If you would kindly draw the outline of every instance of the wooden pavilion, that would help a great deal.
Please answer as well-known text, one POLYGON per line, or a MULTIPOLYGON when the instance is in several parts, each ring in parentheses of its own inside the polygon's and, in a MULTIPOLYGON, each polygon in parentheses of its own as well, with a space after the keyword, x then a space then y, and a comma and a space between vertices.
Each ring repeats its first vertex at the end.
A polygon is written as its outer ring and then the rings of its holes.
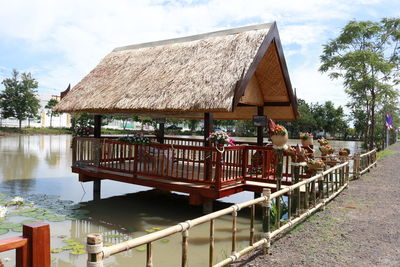
MULTIPOLYGON (((189 193, 191 204, 199 204, 245 190, 260 192, 263 187, 269 187, 274 180, 275 164, 272 147, 263 145, 263 127, 258 127, 257 143, 226 148, 224 153, 219 152, 206 140, 213 127, 213 119, 240 120, 251 120, 255 116, 264 116, 278 120, 295 120, 299 115, 297 109, 297 100, 292 88, 276 24, 270 23, 243 27, 180 38, 134 45, 116 48, 101 61, 91 72, 69 91, 64 93, 62 99, 55 109, 59 112, 78 113, 90 113, 95 115, 95 129, 94 138, 73 138, 73 172, 79 173, 80 181, 94 181, 98 191, 101 179, 110 179, 123 182, 144 185, 160 189, 189 193), (160 123, 161 139, 149 145, 131 145, 101 136, 101 114, 134 114, 159 118, 187 118, 204 120, 204 140, 169 138, 164 138, 163 130, 164 124, 160 123)), ((287 159, 287 182, 291 183, 287 159)))

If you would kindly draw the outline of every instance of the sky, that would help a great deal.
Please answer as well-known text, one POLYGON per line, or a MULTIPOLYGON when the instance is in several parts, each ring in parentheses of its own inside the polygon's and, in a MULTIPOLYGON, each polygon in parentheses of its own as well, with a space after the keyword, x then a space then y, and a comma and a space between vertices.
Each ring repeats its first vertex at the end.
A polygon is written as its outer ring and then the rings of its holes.
POLYGON ((273 0, 174 0, 170 1, 154 0, 56 0, 0 0, 0 80, 10 76, 12 69, 31 73, 39 82, 38 94, 57 94, 66 89, 69 83, 73 86, 92 70, 100 60, 116 47, 145 42, 173 38, 242 26, 276 21, 281 38, 292 84, 296 89, 298 97, 310 102, 323 102, 331 99, 336 105, 345 105, 347 101, 342 84, 338 81, 332 81, 326 75, 318 72, 320 62, 319 57, 322 51, 322 46, 338 35, 341 29, 351 20, 379 20, 384 17, 400 17, 400 0, 273 0))

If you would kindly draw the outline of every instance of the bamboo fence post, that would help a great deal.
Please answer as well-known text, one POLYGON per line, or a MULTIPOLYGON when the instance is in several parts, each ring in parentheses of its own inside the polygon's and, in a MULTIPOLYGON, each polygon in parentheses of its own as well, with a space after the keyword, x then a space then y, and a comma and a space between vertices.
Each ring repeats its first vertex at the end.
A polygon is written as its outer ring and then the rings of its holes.
POLYGON ((231 251, 233 255, 236 251, 236 243, 237 227, 237 212, 236 210, 232 212, 233 219, 232 222, 232 249, 231 251))
POLYGON ((306 183, 308 184, 305 184, 305 206, 304 204, 305 210, 308 210, 309 206, 309 198, 310 200, 309 196, 310 192, 309 186, 310 188, 310 183, 306 183))
MULTIPOLYGON (((299 215, 300 211, 301 193, 299 188, 295 188, 297 189, 294 189, 294 194, 292 197, 292 206, 291 204, 292 214, 293 214, 297 216, 299 215)), ((298 183, 300 180, 300 168, 298 164, 296 163, 292 163, 292 172, 294 180, 294 184, 298 183)))
POLYGON ((312 202, 314 208, 316 205, 316 196, 315 181, 312 181, 311 186, 312 202))
POLYGON ((287 193, 288 199, 288 220, 291 221, 292 213, 292 192, 290 189, 287 193))
MULTIPOLYGON (((276 188, 278 192, 281 188, 282 177, 283 161, 283 150, 281 149, 276 149, 278 157, 277 172, 277 184, 276 188)), ((280 197, 277 197, 276 200, 276 210, 277 208, 276 215, 276 227, 278 228, 280 227, 281 205, 280 201, 280 197)))
POLYGON ((360 153, 356 153, 354 156, 354 162, 353 169, 353 173, 355 173, 355 177, 353 178, 358 179, 360 178, 360 166, 361 162, 360 157, 360 153))
POLYGON ((321 174, 321 176, 318 180, 318 186, 319 200, 321 201, 324 197, 323 186, 323 182, 324 178, 323 171, 319 171, 319 174, 321 174))
POLYGON ((87 267, 102 267, 103 265, 103 238, 101 234, 90 234, 88 235, 87 236, 87 248, 88 256, 87 267))
POLYGON ((266 242, 263 248, 264 255, 268 254, 268 252, 270 245, 270 234, 271 230, 270 219, 271 213, 270 215, 271 203, 271 189, 267 188, 268 189, 264 188, 262 193, 265 198, 266 198, 264 202, 263 203, 265 213, 263 215, 263 227, 264 237, 266 240, 266 242))
POLYGON ((182 233, 182 259, 181 266, 183 267, 187 267, 188 265, 188 234, 189 236, 188 230, 184 230, 182 233))
POLYGON ((251 217, 250 228, 250 232, 249 245, 252 246, 254 242, 254 236, 255 230, 254 226, 255 214, 255 205, 252 205, 251 208, 251 217))
POLYGON ((152 243, 150 242, 146 244, 146 267, 151 267, 153 266, 152 259, 152 243))
POLYGON ((210 220, 210 239, 209 256, 209 267, 211 267, 213 266, 214 250, 214 245, 215 240, 214 237, 214 219, 210 220))

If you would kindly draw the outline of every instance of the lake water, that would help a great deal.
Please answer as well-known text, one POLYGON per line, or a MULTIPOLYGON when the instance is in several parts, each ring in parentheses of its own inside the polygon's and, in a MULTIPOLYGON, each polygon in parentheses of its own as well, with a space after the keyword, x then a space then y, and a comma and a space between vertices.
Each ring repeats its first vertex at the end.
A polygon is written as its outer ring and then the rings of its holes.
MULTIPOLYGON (((201 207, 189 206, 187 198, 184 194, 166 194, 145 187, 112 181, 102 181, 102 200, 92 201, 92 183, 79 183, 77 174, 71 173, 71 135, 34 135, 30 136, 14 136, 0 137, 0 192, 10 197, 21 196, 29 203, 33 202, 33 208, 44 207, 59 217, 45 217, 51 228, 51 249, 64 248, 62 252, 52 253, 52 266, 86 266, 87 255, 73 255, 73 250, 66 249, 67 243, 72 240, 76 243, 85 244, 86 235, 93 232, 103 233, 107 245, 142 235, 202 215, 201 207), (68 213, 70 209, 74 211, 74 216, 68 213)), ((208 223, 190 229, 189 244, 189 266, 206 266, 208 261, 209 225, 208 223)), ((181 257, 181 235, 179 234, 153 244, 154 266, 179 266, 181 257)), ((216 245, 215 256, 218 261, 230 254, 231 218, 227 216, 216 221, 215 226, 216 245)), ((105 261, 105 266, 145 266, 145 249, 141 247, 111 257, 105 261)), ((243 213, 238 216, 238 249, 248 246, 249 232, 249 221, 243 213)), ((215 205, 216 210, 232 204, 252 199, 254 193, 244 192, 220 200, 215 205)), ((360 144, 355 142, 331 141, 333 147, 347 147, 354 151, 359 151, 360 144)), ((15 252, 6 252, 0 254, 6 266, 15 266, 15 252)), ((24 215, 10 216, 5 220, 15 223, 31 218, 24 215)), ((0 236, 1 239, 21 234, 11 230, 0 236)), ((254 138, 234 138, 245 141, 254 141, 254 138)), ((296 144, 297 140, 290 140, 290 144, 296 144)))

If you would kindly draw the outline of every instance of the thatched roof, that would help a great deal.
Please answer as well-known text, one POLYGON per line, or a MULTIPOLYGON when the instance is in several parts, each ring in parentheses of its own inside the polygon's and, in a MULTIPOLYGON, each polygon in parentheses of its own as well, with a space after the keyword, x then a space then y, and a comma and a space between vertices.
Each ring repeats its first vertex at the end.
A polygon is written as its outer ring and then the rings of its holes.
POLYGON ((62 112, 83 112, 100 114, 107 113, 150 113, 159 116, 197 117, 205 112, 211 112, 232 115, 240 111, 241 106, 264 106, 265 101, 277 104, 283 102, 287 110, 286 119, 294 119, 297 115, 296 103, 289 80, 275 23, 250 26, 181 38, 116 48, 109 54, 82 80, 67 93, 54 110, 62 112))

